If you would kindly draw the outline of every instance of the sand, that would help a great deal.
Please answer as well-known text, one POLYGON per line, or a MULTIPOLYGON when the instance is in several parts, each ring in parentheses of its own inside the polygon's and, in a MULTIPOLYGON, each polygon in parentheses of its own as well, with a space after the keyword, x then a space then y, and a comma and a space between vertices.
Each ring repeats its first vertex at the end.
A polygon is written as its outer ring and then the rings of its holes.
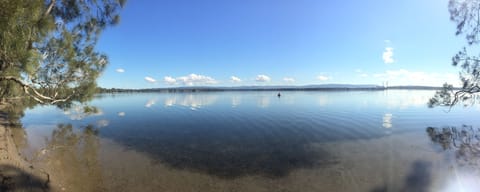
POLYGON ((30 163, 23 159, 14 142, 12 137, 10 124, 6 114, 0 111, 0 191, 33 191, 31 192, 40 191, 56 191, 50 184, 50 175, 42 169, 37 169, 30 163))

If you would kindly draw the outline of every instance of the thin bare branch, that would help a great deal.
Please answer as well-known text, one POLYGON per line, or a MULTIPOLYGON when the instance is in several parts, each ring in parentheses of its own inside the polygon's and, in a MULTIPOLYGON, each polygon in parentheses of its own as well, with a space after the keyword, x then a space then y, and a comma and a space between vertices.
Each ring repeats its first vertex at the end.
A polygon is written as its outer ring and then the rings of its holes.
POLYGON ((45 17, 50 14, 56 2, 56 0, 52 0, 49 5, 46 11, 45 10, 44 17, 45 17))
POLYGON ((453 106, 458 103, 459 99, 464 97, 466 93, 467 94, 472 95, 472 94, 479 93, 480 91, 480 87, 477 85, 475 85, 468 89, 462 90, 455 92, 454 96, 454 100, 449 104, 450 106, 448 111, 450 111, 453 106))

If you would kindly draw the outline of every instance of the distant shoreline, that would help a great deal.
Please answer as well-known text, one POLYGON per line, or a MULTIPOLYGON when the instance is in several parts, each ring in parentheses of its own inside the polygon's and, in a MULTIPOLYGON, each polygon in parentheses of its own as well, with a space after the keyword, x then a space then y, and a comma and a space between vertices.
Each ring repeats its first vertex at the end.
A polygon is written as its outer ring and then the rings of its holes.
POLYGON ((421 86, 395 86, 385 87, 381 86, 359 85, 321 85, 317 86, 253 86, 231 87, 184 87, 162 88, 135 89, 108 88, 100 88, 99 91, 101 93, 111 93, 134 92, 167 92, 171 93, 178 92, 213 92, 236 91, 372 91, 395 90, 441 90, 443 87, 421 86))

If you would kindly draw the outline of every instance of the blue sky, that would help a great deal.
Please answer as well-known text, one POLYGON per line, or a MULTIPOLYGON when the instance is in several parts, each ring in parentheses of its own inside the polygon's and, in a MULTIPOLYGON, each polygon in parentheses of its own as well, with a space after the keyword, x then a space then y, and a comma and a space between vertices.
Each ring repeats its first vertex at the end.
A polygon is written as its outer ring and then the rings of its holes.
POLYGON ((178 0, 130 0, 122 11, 120 24, 104 31, 98 44, 97 49, 109 55, 110 63, 99 81, 100 87, 139 88, 188 86, 206 85, 213 86, 268 85, 301 85, 335 83, 364 84, 381 84, 386 80, 391 85, 430 85, 439 86, 446 81, 453 83, 458 81, 458 68, 451 66, 451 57, 466 44, 464 38, 455 36, 455 24, 449 21, 448 0, 356 0, 334 1, 307 0, 178 0))

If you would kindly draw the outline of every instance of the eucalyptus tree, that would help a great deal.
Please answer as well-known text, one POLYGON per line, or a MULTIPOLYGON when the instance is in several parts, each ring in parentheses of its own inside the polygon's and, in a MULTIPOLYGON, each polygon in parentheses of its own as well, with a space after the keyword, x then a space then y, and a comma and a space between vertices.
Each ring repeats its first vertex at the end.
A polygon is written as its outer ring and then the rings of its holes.
POLYGON ((473 104, 477 99, 480 92, 480 55, 475 55, 470 52, 478 50, 480 41, 480 0, 449 0, 448 9, 450 13, 450 18, 456 25, 456 35, 465 37, 467 45, 452 57, 452 65, 460 68, 459 76, 462 83, 461 87, 457 89, 450 85, 445 83, 442 90, 437 92, 433 98, 431 98, 428 104, 430 107, 437 106, 452 106, 460 102, 466 104, 473 104))
POLYGON ((30 98, 41 104, 48 104, 63 105, 72 101, 86 101, 92 96, 96 89, 96 80, 105 68, 108 62, 106 55, 96 50, 95 46, 101 34, 106 28, 119 23, 119 13, 126 0, 0 0, 0 97, 3 101, 14 98, 30 98))

